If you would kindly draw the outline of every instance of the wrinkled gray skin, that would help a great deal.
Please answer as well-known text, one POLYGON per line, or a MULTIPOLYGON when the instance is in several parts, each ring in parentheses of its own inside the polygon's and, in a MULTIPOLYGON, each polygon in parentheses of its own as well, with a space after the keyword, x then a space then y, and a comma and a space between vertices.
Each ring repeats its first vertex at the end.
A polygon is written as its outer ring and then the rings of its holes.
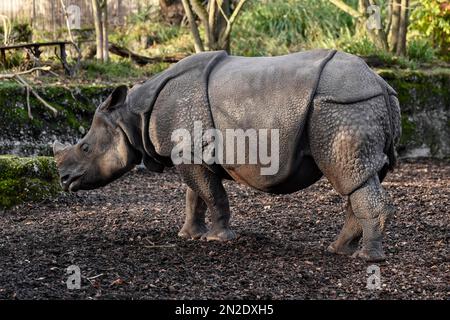
POLYGON ((74 146, 65 146, 55 141, 54 152, 61 178, 61 184, 65 190, 93 189, 107 184, 128 171, 143 160, 149 170, 161 172, 165 166, 171 166, 170 153, 175 143, 170 140, 173 130, 181 128, 192 130, 194 121, 202 121, 203 128, 280 129, 280 171, 271 177, 258 174, 262 165, 200 164, 181 164, 177 168, 187 186, 186 201, 186 220, 178 235, 187 238, 226 241, 236 237, 229 224, 230 212, 227 195, 222 183, 222 179, 231 179, 269 193, 291 193, 309 186, 325 175, 338 193, 347 198, 347 215, 343 228, 335 241, 327 248, 330 252, 349 255, 369 261, 379 261, 384 259, 382 240, 386 222, 393 212, 391 202, 380 183, 395 163, 394 146, 400 137, 399 106, 395 92, 360 59, 349 54, 325 50, 316 50, 279 57, 263 58, 246 58, 229 56, 223 52, 200 53, 184 59, 164 72, 133 88, 128 92, 125 86, 118 87, 96 111, 91 128, 85 137, 74 146), (205 222, 205 214, 209 208, 212 223, 209 230, 205 222))

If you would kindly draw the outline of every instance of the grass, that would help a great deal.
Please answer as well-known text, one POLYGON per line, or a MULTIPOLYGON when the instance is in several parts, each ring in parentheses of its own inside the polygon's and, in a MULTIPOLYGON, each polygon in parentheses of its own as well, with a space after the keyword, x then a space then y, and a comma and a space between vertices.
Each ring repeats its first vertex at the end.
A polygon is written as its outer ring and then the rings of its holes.
POLYGON ((162 71, 168 67, 168 63, 159 63, 142 66, 138 66, 126 59, 119 58, 121 59, 113 59, 106 63, 99 63, 95 60, 83 61, 81 73, 84 78, 93 80, 113 82, 113 81, 126 79, 129 81, 147 78, 157 73, 162 71))
POLYGON ((236 54, 251 56, 274 55, 283 54, 311 47, 314 42, 324 38, 336 38, 345 30, 351 28, 354 23, 353 19, 326 0, 305 1, 293 0, 270 0, 265 2, 253 1, 242 14, 235 25, 232 37, 232 47, 236 54))

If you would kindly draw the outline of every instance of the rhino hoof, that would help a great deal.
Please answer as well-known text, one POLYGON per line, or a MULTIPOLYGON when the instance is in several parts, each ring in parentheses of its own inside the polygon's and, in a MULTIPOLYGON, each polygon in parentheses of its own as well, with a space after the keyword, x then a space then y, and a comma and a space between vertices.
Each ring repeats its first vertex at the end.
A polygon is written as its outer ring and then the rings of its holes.
POLYGON ((206 225, 196 224, 197 225, 183 226, 182 228, 179 232, 178 235, 179 237, 187 239, 192 239, 196 240, 201 238, 203 234, 207 233, 208 229, 206 225))
POLYGON ((341 255, 348 255, 350 256, 355 253, 358 248, 357 242, 356 244, 339 245, 336 241, 334 242, 328 246, 327 251, 329 253, 341 255))
POLYGON ((230 229, 221 229, 217 230, 213 230, 206 233, 202 235, 201 239, 203 240, 210 241, 228 241, 236 239, 237 237, 236 233, 230 229))
POLYGON ((352 256, 352 258, 358 258, 363 260, 367 262, 381 262, 386 260, 386 257, 383 252, 375 250, 368 250, 363 248, 355 252, 352 256))

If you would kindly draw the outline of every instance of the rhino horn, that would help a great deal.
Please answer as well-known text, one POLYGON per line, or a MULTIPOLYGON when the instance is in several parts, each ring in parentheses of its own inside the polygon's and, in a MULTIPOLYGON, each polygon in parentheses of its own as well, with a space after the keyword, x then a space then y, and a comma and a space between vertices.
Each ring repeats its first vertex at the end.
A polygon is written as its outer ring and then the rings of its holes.
POLYGON ((59 154, 64 150, 68 147, 67 146, 61 143, 57 140, 53 143, 53 152, 55 156, 59 154))

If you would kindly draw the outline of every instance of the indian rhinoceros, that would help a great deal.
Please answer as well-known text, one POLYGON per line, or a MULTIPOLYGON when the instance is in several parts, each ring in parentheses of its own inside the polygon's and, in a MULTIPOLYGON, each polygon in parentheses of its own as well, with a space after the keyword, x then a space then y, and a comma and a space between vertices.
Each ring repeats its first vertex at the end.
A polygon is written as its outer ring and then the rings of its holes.
MULTIPOLYGON (((54 142, 54 153, 64 190, 93 189, 107 184, 142 162, 150 170, 160 172, 166 167, 174 166, 173 151, 179 142, 172 139, 173 132, 181 128, 190 132, 199 121, 205 129, 277 129, 279 134, 278 147, 271 150, 279 152, 279 170, 271 174, 263 174, 260 170, 268 163, 223 163, 199 161, 192 163, 181 162, 174 165, 187 186, 185 221, 178 236, 187 238, 225 241, 233 239, 237 236, 230 228, 230 212, 228 198, 222 183, 222 179, 231 179, 262 191, 277 194, 291 193, 310 186, 325 175, 336 191, 347 199, 346 218, 343 228, 337 238, 328 248, 330 252, 350 255, 369 261, 379 261, 385 259, 382 247, 382 239, 387 220, 394 210, 390 200, 380 183, 395 164, 395 145, 400 135, 400 110, 395 91, 358 57, 334 50, 313 50, 276 57, 245 57, 231 56, 222 51, 195 54, 182 60, 163 72, 129 90, 124 86, 119 86, 96 110, 91 127, 86 136, 73 146, 54 142), (209 231, 205 223, 205 213, 208 208, 211 215, 211 227, 209 231), (360 237, 363 241, 358 249, 360 237)), ((201 142, 202 150, 212 143, 213 139, 201 142)), ((250 147, 243 150, 248 160, 250 147)))

